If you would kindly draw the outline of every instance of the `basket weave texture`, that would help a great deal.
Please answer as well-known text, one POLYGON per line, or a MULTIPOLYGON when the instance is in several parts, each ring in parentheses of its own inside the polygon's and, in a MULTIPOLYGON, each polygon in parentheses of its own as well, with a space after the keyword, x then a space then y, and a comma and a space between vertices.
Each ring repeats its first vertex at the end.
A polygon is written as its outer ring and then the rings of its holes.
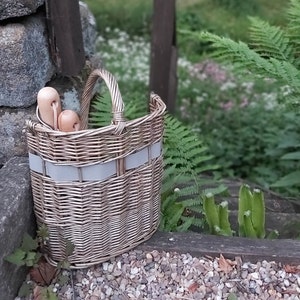
POLYGON ((124 106, 117 82, 111 74, 102 68, 92 72, 87 81, 82 98, 82 105, 80 114, 82 127, 80 131, 68 133, 53 130, 42 124, 27 119, 26 127, 35 215, 39 226, 46 225, 49 231, 49 238, 46 247, 50 261, 54 264, 65 259, 68 241, 75 245, 74 253, 67 258, 73 268, 82 268, 105 261, 134 247, 151 237, 158 227, 160 216, 160 192, 162 177, 162 157, 163 117, 166 106, 157 94, 150 94, 149 114, 137 119, 126 121, 123 116, 124 106), (96 129, 88 129, 88 113, 94 87, 97 81, 102 79, 106 82, 111 95, 112 105, 112 124, 96 129))

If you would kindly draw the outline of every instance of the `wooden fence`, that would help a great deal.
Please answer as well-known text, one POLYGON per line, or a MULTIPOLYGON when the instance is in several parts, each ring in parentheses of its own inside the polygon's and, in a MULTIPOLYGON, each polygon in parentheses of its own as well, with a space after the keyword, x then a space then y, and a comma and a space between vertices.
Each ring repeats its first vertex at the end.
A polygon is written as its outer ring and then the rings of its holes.
POLYGON ((166 103, 168 111, 172 113, 175 109, 175 103, 177 88, 177 77, 176 73, 177 59, 176 36, 175 0, 154 0, 153 15, 151 50, 150 82, 150 90, 158 94, 166 103))
POLYGON ((79 74, 85 64, 85 55, 84 51, 82 31, 80 14, 79 1, 75 0, 46 0, 46 13, 49 36, 50 49, 52 58, 60 74, 67 76, 75 76, 79 74))

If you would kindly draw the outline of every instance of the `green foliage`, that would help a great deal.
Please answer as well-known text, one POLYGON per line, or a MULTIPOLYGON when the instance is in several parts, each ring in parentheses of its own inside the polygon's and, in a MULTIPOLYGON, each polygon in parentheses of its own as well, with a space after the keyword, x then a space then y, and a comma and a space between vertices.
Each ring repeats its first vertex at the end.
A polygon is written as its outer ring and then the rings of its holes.
POLYGON ((241 14, 246 15, 253 14, 257 13, 257 12, 259 8, 259 2, 258 2, 255 0, 242 0, 244 1, 236 0, 213 0, 213 1, 216 5, 220 5, 233 12, 236 14, 241 14))
MULTIPOLYGON (((249 18, 251 24, 250 29, 250 40, 249 45, 243 42, 237 42, 229 38, 206 32, 201 33, 196 36, 202 41, 210 42, 214 50, 210 55, 215 59, 229 66, 239 76, 243 76, 244 80, 268 78, 282 91, 277 94, 277 101, 283 103, 287 109, 296 108, 293 112, 289 113, 279 106, 272 109, 272 113, 267 112, 261 105, 254 104, 258 107, 246 107, 240 112, 234 109, 224 115, 239 121, 234 124, 228 124, 230 130, 222 130, 218 134, 223 136, 222 141, 227 135, 232 139, 225 146, 216 144, 215 148, 220 149, 220 154, 216 154, 216 150, 211 152, 217 157, 224 158, 225 165, 218 161, 224 168, 235 169, 239 172, 231 175, 239 175, 263 184, 267 187, 271 186, 278 191, 288 193, 294 196, 299 193, 299 183, 297 182, 299 161, 295 155, 298 150, 297 146, 285 148, 280 147, 281 139, 285 140, 287 136, 295 138, 294 145, 299 143, 297 120, 299 113, 300 80, 299 57, 299 38, 297 31, 300 25, 300 7, 299 0, 292 0, 287 11, 287 25, 283 27, 274 26, 256 17, 249 18), (226 146, 235 147, 244 147, 239 151, 226 150, 226 146), (232 159, 222 156, 221 152, 232 154, 232 159), (264 110, 259 112, 259 106, 264 110), (297 134, 291 134, 293 130, 297 134), (252 171, 248 168, 252 166, 252 171)), ((219 140, 210 136, 211 141, 219 140)), ((218 116, 218 109, 213 117, 218 116)), ((224 127, 224 118, 221 123, 224 127)), ((216 134, 216 129, 211 135, 216 134)))
POLYGON ((128 1, 109 0, 111 1, 97 0, 83 0, 86 2, 93 13, 96 19, 97 27, 98 32, 103 35, 107 34, 105 30, 107 28, 115 29, 114 28, 123 30, 132 35, 149 35, 150 29, 150 25, 152 13, 152 1, 145 1, 131 0, 129 5, 128 1))
POLYGON ((247 31, 249 23, 247 16, 251 16, 255 15, 272 22, 273 24, 280 25, 285 24, 282 15, 282 7, 286 2, 282 0, 274 0, 271 2, 268 0, 246 0, 242 1, 238 0, 210 0, 188 1, 178 1, 177 12, 178 43, 180 51, 192 61, 199 61, 206 53, 210 51, 207 42, 190 38, 181 32, 186 30, 195 31, 203 30, 220 35, 247 42, 249 42, 249 35, 247 31))
POLYGON ((32 292, 32 284, 27 282, 24 282, 21 286, 18 292, 18 297, 28 297, 32 292))
POLYGON ((218 207, 216 206, 213 194, 209 193, 208 193, 204 196, 203 203, 203 208, 206 218, 206 220, 209 226, 210 233, 213 234, 218 234, 220 231, 220 223, 218 211, 218 207))
MULTIPOLYGON (((266 17, 277 24, 282 22, 280 7, 284 4, 284 0, 273 0, 271 4, 269 0, 260 0, 258 5, 256 0, 248 0, 244 1, 232 0, 204 0, 192 1, 180 0, 176 2, 176 19, 178 31, 178 43, 180 51, 196 60, 199 56, 199 53, 205 53, 207 47, 206 43, 190 40, 180 33, 181 29, 196 30, 205 30, 243 40, 248 42, 248 35, 245 29, 248 27, 248 21, 244 16, 258 14, 262 17, 266 17), (220 3, 225 1, 233 3, 220 3)), ((95 17, 96 18, 97 30, 100 35, 109 39, 113 38, 115 34, 115 29, 127 32, 131 36, 143 36, 148 39, 151 33, 153 9, 153 1, 149 1, 129 0, 125 2, 121 0, 112 0, 108 1, 102 0, 85 0, 95 17)))
MULTIPOLYGON (((250 18, 251 25, 250 32, 252 49, 245 42, 236 42, 232 39, 223 37, 207 32, 203 32, 199 34, 200 40, 211 42, 214 49, 212 56, 216 59, 229 65, 233 66, 235 71, 241 74, 249 72, 253 75, 265 78, 273 78, 283 85, 287 85, 291 87, 291 92, 285 99, 286 103, 294 105, 299 104, 298 100, 300 93, 300 73, 297 52, 298 42, 293 39, 289 40, 289 32, 294 30, 295 27, 300 26, 299 19, 291 19, 292 25, 289 23, 286 28, 281 28, 272 26, 258 18, 250 18), (291 30, 289 26, 293 26, 291 30)), ((297 14, 297 8, 296 1, 291 1, 290 12, 288 16, 292 18, 297 14)))
MULTIPOLYGON (((256 182, 267 188, 288 172, 297 170, 298 160, 283 160, 279 158, 287 153, 297 151, 296 145, 284 148, 277 146, 286 140, 286 134, 291 140, 293 131, 298 131, 297 112, 285 112, 278 103, 285 100, 290 88, 286 86, 282 87, 275 81, 265 80, 261 78, 255 78, 248 73, 241 76, 231 76, 230 72, 225 75, 226 82, 215 82, 225 76, 221 73, 215 78, 209 76, 204 80, 198 76, 191 74, 195 65, 191 61, 199 62, 200 55, 207 51, 209 42, 203 41, 194 35, 187 36, 181 32, 185 30, 193 32, 204 30, 245 42, 249 42, 250 48, 254 47, 250 42, 250 35, 247 31, 250 20, 242 14, 239 15, 210 0, 189 1, 179 0, 177 4, 177 12, 178 44, 180 57, 178 64, 178 108, 177 115, 185 125, 192 126, 192 130, 204 144, 208 146, 208 152, 214 156, 210 161, 212 165, 216 164, 221 167, 216 171, 223 177, 228 176, 244 177, 256 182), (188 55, 188 59, 184 59, 181 55, 188 55)), ((131 36, 138 34, 131 31, 129 35, 117 30, 106 30, 99 16, 101 34, 108 39, 99 39, 98 49, 106 68, 116 76, 124 99, 133 99, 126 104, 126 111, 133 102, 144 105, 147 101, 141 102, 136 99, 146 99, 144 91, 148 89, 150 46, 148 40, 138 38, 131 36)), ((285 1, 281 0, 260 0, 257 14, 261 19, 266 20, 277 26, 286 27, 287 22, 282 18, 285 1)), ((294 17, 295 23, 289 26, 289 34, 284 36, 291 40, 299 38, 297 27, 297 17, 294 17)), ((93 2, 99 12, 106 11, 102 7, 112 5, 116 1, 110 2, 98 0, 93 2)), ((297 188, 289 186, 277 188, 277 191, 296 194, 297 188)), ((120 14, 118 22, 124 23, 124 28, 128 25, 120 14)), ((128 0, 128 8, 133 7, 136 0, 128 0)), ((111 120, 110 115, 101 126, 109 124, 111 120)), ((190 216, 182 215, 181 219, 186 221, 190 216)), ((299 51, 294 46, 296 58, 299 51)), ((204 74, 206 70, 200 70, 199 74, 204 74)), ((108 26, 114 28, 119 27, 112 24, 108 26)), ((178 181, 189 180, 181 177, 178 181)), ((131 20, 139 22, 139 18, 131 20)), ((297 133, 293 140, 297 141, 297 133)), ((194 222, 202 222, 195 218, 194 222)), ((176 199, 183 198, 176 195, 176 199)), ((241 0, 239 5, 244 5, 241 0)))
POLYGON ((212 161, 220 166, 218 170, 221 177, 232 177, 247 178, 267 188, 290 168, 294 168, 290 162, 279 160, 286 150, 295 150, 294 146, 287 149, 276 149, 286 138, 292 139, 292 132, 298 132, 297 118, 298 112, 286 112, 277 102, 285 97, 285 89, 281 89, 275 82, 261 79, 249 81, 249 79, 235 76, 212 61, 208 61, 193 66, 190 77, 180 69, 181 84, 186 83, 187 87, 180 86, 179 95, 181 100, 178 104, 178 114, 185 124, 192 124, 194 131, 198 133, 214 158, 212 161))
POLYGON ((38 247, 39 247, 37 239, 33 239, 29 234, 25 233, 23 239, 21 246, 18 248, 11 254, 6 257, 5 260, 18 266, 26 266, 31 267, 36 265, 42 255, 40 254, 42 253, 37 252, 38 247))
POLYGON ((209 48, 209 43, 194 39, 190 38, 190 37, 184 33, 188 31, 194 32, 199 30, 199 28, 206 28, 207 30, 214 31, 214 28, 205 22, 205 19, 201 17, 201 12, 194 9, 194 7, 191 9, 186 9, 179 12, 177 16, 177 32, 179 48, 186 56, 188 55, 191 59, 197 61, 199 58, 199 54, 204 52, 209 48))
POLYGON ((239 222, 239 235, 242 236, 250 237, 265 238, 265 210, 264 197, 262 192, 258 189, 254 189, 252 193, 249 186, 245 184, 241 186, 239 193, 238 224, 239 222))
MULTIPOLYGON (((212 171, 219 167, 210 163, 212 156, 207 153, 207 147, 204 146, 202 141, 198 138, 196 134, 192 133, 191 129, 185 126, 174 117, 167 115, 165 119, 164 150, 164 172, 162 192, 162 217, 160 225, 161 229, 167 231, 185 231, 192 225, 202 226, 204 224, 193 217, 189 217, 184 214, 188 211, 197 213, 202 211, 202 202, 199 196, 201 192, 201 188, 206 184, 212 183, 212 181, 202 175, 212 171)), ((220 185, 219 188, 214 190, 215 193, 221 193, 226 188, 220 185)))
POLYGON ((53 280, 56 276, 57 282, 62 283, 66 282, 70 279, 61 272, 62 268, 67 269, 71 266, 68 261, 68 257, 73 253, 75 246, 71 241, 65 239, 66 247, 66 259, 58 264, 56 268, 48 264, 43 256, 43 248, 48 239, 48 228, 44 224, 37 230, 37 234, 36 238, 32 238, 29 234, 25 233, 20 247, 16 249, 13 253, 7 256, 5 260, 17 266, 26 266, 30 268, 31 282, 25 281, 20 288, 18 294, 19 297, 27 297, 31 295, 35 284, 35 295, 37 299, 50 300, 58 300, 56 293, 52 290, 54 289, 53 280))
MULTIPOLYGON (((93 128, 97 128, 109 125, 111 122, 113 117, 111 112, 112 110, 112 103, 110 94, 107 88, 103 87, 101 94, 97 94, 95 98, 91 104, 91 108, 89 116, 89 125, 93 128)), ((148 109, 146 101, 136 101, 134 100, 127 103, 124 113, 125 118, 129 119, 133 119, 138 118, 145 115, 148 109)))

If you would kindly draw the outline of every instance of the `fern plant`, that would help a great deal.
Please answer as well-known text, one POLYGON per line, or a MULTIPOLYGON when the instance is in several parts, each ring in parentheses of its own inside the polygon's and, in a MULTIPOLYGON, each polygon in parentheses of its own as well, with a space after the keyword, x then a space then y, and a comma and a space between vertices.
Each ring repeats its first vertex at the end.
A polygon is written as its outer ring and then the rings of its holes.
MULTIPOLYGON (((256 76, 262 78, 270 78, 274 80, 279 84, 288 88, 289 92, 285 95, 284 99, 286 107, 299 109, 300 101, 300 0, 290 0, 290 4, 286 11, 286 14, 288 22, 285 28, 270 25, 269 23, 256 17, 250 17, 250 37, 251 41, 249 45, 241 41, 237 42, 229 38, 223 37, 207 32, 190 33, 202 41, 210 42, 212 47, 211 57, 218 61, 227 65, 240 75, 249 76, 256 76)), ((285 192, 293 186, 300 187, 298 163, 300 160, 298 154, 298 149, 294 149, 292 154, 288 152, 283 154, 282 159, 295 161, 294 169, 292 168, 289 174, 275 182, 272 186, 279 188, 285 192)), ((299 144, 298 140, 295 144, 299 144)))
MULTIPOLYGON (((161 196, 161 216, 160 229, 167 231, 187 231, 191 225, 203 226, 204 220, 194 217, 197 213, 202 213, 201 189, 204 185, 213 184, 212 180, 200 175, 205 172, 212 171, 218 167, 209 163, 212 156, 207 153, 207 149, 199 138, 187 127, 174 117, 167 114, 166 113, 164 123, 165 130, 163 142, 164 169, 161 196)), ((109 124, 111 120, 111 102, 109 93, 106 91, 100 95, 96 96, 91 106, 89 122, 92 127, 100 127, 109 124)), ((145 115, 148 109, 146 101, 133 99, 126 104, 125 114, 126 118, 131 119, 145 115)), ((220 193, 226 189, 222 184, 209 191, 216 193, 220 193)))
POLYGON ((231 66, 236 72, 253 76, 259 76, 265 78, 273 78, 283 85, 287 85, 291 88, 291 92, 286 98, 286 104, 295 106, 300 104, 299 98, 300 92, 300 63, 299 59, 300 43, 299 31, 300 23, 300 0, 291 0, 290 5, 287 11, 288 23, 286 28, 282 28, 270 25, 269 23, 256 17, 250 17, 250 35, 251 41, 249 45, 241 41, 237 42, 229 38, 223 37, 207 32, 196 33, 197 37, 202 41, 210 42, 213 49, 211 56, 215 59, 223 63, 231 66))

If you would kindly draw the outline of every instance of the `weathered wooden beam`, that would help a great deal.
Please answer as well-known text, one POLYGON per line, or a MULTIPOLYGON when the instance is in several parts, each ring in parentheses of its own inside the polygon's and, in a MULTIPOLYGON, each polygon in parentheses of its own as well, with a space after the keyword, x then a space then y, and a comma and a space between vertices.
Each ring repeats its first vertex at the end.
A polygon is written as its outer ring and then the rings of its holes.
POLYGON ((68 76, 75 76, 79 74, 85 63, 85 55, 84 51, 80 12, 78 0, 46 0, 46 6, 47 22, 49 34, 50 49, 52 58, 58 69, 58 73, 68 76))
POLYGON ((284 239, 277 239, 273 240, 267 239, 255 239, 236 237, 226 237, 210 235, 206 235, 192 232, 174 233, 160 232, 158 231, 147 241, 138 246, 137 249, 148 251, 158 250, 162 251, 184 253, 189 253, 194 256, 199 257, 204 256, 219 257, 221 253, 225 258, 229 258, 233 259, 238 256, 242 258, 243 261, 249 261, 254 263, 263 260, 280 262, 284 264, 294 264, 299 265, 300 259, 300 240, 284 239))
POLYGON ((154 0, 154 7, 152 32, 151 51, 150 82, 150 90, 155 92, 163 99, 167 106, 168 112, 174 112, 175 108, 175 102, 177 91, 177 77, 176 73, 177 65, 176 31, 176 15, 175 0, 154 0))

